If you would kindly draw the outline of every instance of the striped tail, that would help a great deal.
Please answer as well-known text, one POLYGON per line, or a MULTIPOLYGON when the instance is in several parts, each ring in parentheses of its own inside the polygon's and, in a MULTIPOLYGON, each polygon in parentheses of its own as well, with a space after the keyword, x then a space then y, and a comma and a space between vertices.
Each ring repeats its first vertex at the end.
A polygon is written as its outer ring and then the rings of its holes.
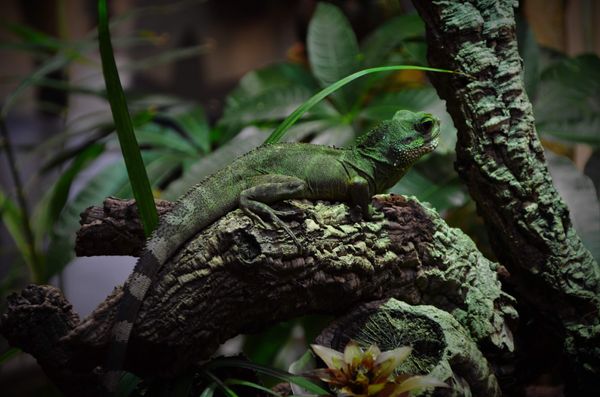
POLYGON ((106 374, 104 380, 104 387, 108 390, 109 394, 114 394, 118 385, 123 369, 128 343, 135 320, 142 304, 143 300, 162 264, 152 251, 145 249, 138 261, 135 270, 126 283, 116 316, 112 330, 110 344, 106 364, 106 374))

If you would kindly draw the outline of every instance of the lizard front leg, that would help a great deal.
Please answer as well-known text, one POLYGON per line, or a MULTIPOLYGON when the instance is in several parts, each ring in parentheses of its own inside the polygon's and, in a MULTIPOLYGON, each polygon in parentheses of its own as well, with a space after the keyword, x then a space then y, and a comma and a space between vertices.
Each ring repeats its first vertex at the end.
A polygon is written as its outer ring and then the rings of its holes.
POLYGON ((265 220, 283 229, 293 240, 297 246, 301 249, 301 244, 295 235, 283 221, 278 217, 287 213, 272 209, 268 204, 273 202, 295 198, 303 198, 307 196, 308 190, 308 185, 304 180, 294 177, 282 175, 263 175, 254 179, 253 186, 241 192, 239 206, 246 214, 262 225, 266 227, 265 220))
POLYGON ((369 190, 369 185, 368 181, 364 178, 359 176, 355 176, 350 180, 349 187, 350 204, 359 207, 364 220, 370 220, 372 216, 371 199, 371 194, 369 190))

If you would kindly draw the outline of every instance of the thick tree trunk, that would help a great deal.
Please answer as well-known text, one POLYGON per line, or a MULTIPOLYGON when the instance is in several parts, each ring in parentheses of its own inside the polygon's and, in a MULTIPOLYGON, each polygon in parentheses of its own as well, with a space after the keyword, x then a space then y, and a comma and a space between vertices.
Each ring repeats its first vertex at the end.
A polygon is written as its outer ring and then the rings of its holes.
MULTIPOLYGON (((154 286, 145 300, 133 331, 126 367, 138 373, 168 376, 209 357, 223 341, 240 333, 264 328, 269 324, 309 313, 341 314, 361 303, 394 296, 408 303, 433 305, 452 314, 465 330, 467 337, 482 348, 489 359, 512 351, 510 324, 516 316, 511 297, 502 292, 496 273, 497 267, 478 252, 470 239, 457 229, 449 228, 435 212, 420 205, 417 201, 399 196, 381 196, 374 203, 382 215, 370 222, 358 221, 343 204, 301 201, 277 204, 289 208, 290 203, 298 210, 286 221, 302 243, 301 254, 288 235, 279 230, 259 228, 239 210, 228 214, 189 242, 161 271, 154 286)), ((110 331, 121 293, 119 288, 86 319, 79 323, 67 303, 55 288, 32 286, 9 299, 9 311, 3 316, 0 331, 10 342, 35 356, 51 377, 70 393, 78 380, 89 388, 95 380, 92 370, 103 363, 110 331)), ((106 224, 119 224, 115 216, 129 211, 114 211, 113 199, 106 224)), ((97 225, 103 222, 99 210, 89 209, 96 215, 91 223, 97 225)), ((479 362, 478 367, 487 368, 487 362, 479 362)), ((485 360, 480 354, 475 360, 485 360)))
POLYGON ((432 74, 431 78, 441 97, 446 100, 448 109, 458 130, 457 157, 456 168, 466 183, 487 226, 496 255, 511 273, 516 290, 540 311, 545 313, 561 325, 557 333, 564 338, 565 351, 580 377, 577 382, 589 383, 589 389, 600 387, 600 269, 573 229, 567 208, 555 190, 545 162, 544 153, 536 134, 531 105, 524 90, 522 78, 522 63, 517 50, 513 9, 516 4, 513 0, 415 0, 414 4, 427 25, 428 56, 431 66, 461 71, 471 76, 432 74))

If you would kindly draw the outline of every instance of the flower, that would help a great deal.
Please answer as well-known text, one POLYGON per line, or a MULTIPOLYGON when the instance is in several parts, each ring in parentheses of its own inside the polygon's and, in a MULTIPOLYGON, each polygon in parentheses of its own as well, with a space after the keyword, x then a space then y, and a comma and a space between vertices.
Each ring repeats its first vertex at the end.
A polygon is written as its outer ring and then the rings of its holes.
POLYGON ((321 345, 311 345, 314 352, 324 361, 328 368, 314 369, 310 374, 329 384, 330 388, 340 397, 407 397, 410 390, 427 387, 448 387, 448 385, 431 376, 413 376, 405 374, 394 375, 394 371, 410 354, 412 350, 410 347, 401 347, 393 350, 382 352, 376 345, 372 345, 365 351, 354 341, 350 341, 346 346, 343 353, 321 345))

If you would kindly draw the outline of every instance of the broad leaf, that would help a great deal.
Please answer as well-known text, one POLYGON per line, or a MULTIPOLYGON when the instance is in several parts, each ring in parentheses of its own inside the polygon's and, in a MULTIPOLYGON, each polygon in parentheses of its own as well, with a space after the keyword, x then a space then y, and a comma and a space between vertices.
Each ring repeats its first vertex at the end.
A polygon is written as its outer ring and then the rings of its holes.
POLYGON ((126 184, 128 180, 126 171, 123 162, 119 161, 103 168, 100 172, 90 179, 86 185, 66 204, 60 216, 50 237, 50 241, 47 253, 47 258, 46 279, 48 279, 62 270, 70 261, 73 257, 74 250, 75 234, 79 227, 80 214, 89 206, 101 204, 106 197, 112 195, 126 184))
POLYGON ((408 14, 395 17, 386 22, 378 28, 372 33, 361 43, 361 47, 364 58, 362 65, 364 67, 371 67, 385 64, 389 57, 391 51, 399 46, 408 38, 420 37, 424 35, 425 29, 424 23, 418 15, 414 14, 408 14))
POLYGON ((79 153, 69 167, 62 172, 60 176, 49 191, 44 196, 35 208, 32 225, 37 245, 41 247, 43 242, 42 239, 50 230, 59 217, 67 201, 72 184, 76 176, 94 160, 104 152, 104 145, 96 144, 88 147, 79 153))
POLYGON ((538 88, 538 95, 534 104, 534 110, 537 128, 540 132, 550 134, 571 142, 582 142, 597 145, 600 134, 599 124, 600 116, 600 59, 596 55, 586 54, 574 58, 570 58, 554 63, 543 72, 538 88))
MULTIPOLYGON (((319 81, 322 87, 326 87, 359 69, 359 49, 356 37, 348 21, 344 15, 336 6, 326 3, 319 3, 311 20, 308 27, 307 46, 309 60, 313 73, 319 81)), ((348 111, 357 98, 353 90, 349 87, 336 94, 333 98, 343 111, 348 111)))

